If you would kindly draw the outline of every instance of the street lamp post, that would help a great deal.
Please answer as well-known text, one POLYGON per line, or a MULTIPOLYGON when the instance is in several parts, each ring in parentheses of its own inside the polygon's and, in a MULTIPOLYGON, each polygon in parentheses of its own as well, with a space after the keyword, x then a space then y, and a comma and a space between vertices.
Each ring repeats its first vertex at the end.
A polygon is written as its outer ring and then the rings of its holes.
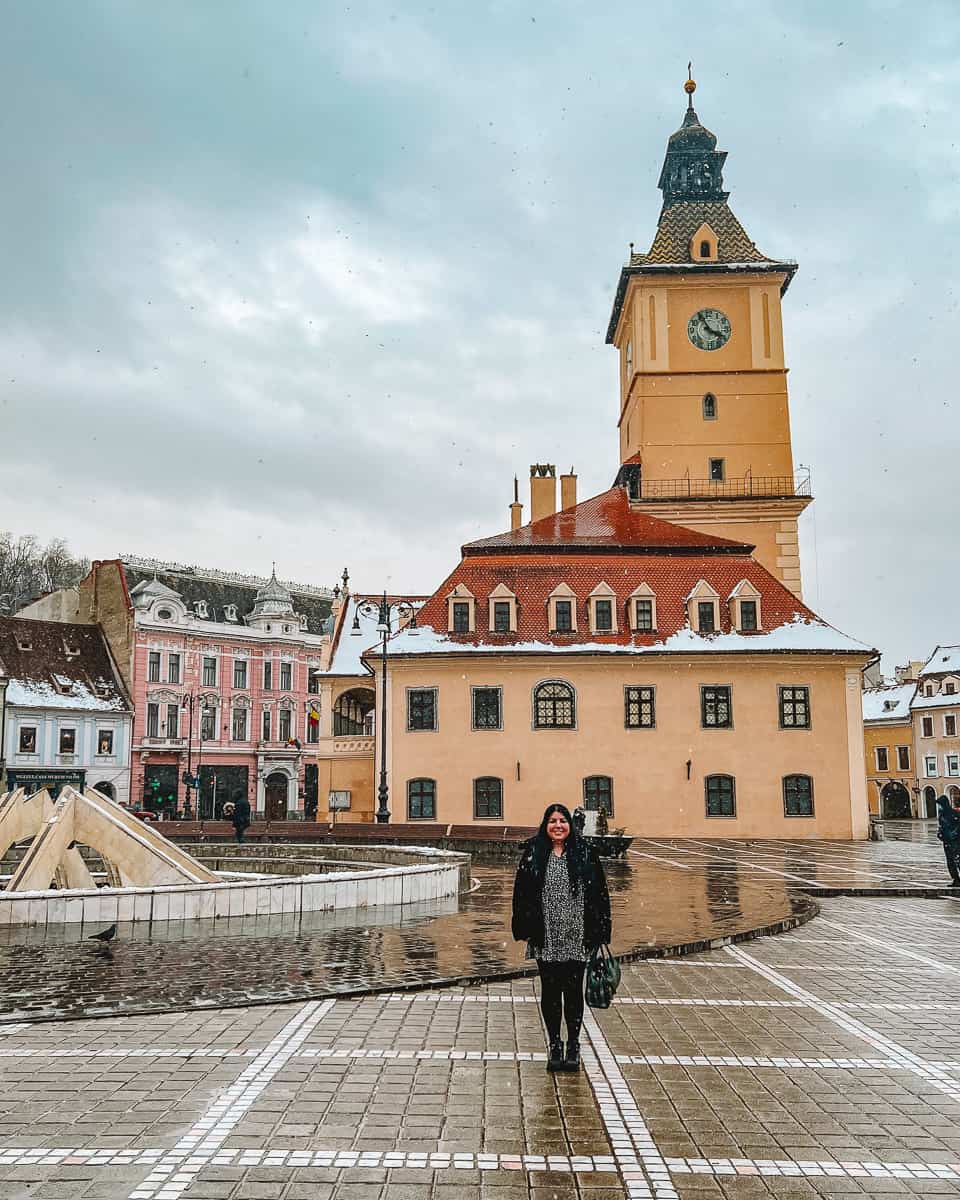
POLYGON ((202 730, 199 731, 198 744, 198 768, 196 777, 192 769, 192 734, 194 713, 197 697, 195 693, 191 692, 184 699, 182 708, 187 714, 187 767, 182 777, 186 786, 185 805, 183 814, 185 819, 193 819, 193 810, 191 806, 191 789, 195 787, 197 794, 197 807, 199 811, 199 769, 202 756, 202 730))
POLYGON ((389 601, 385 591, 379 603, 368 601, 358 603, 350 633, 356 637, 362 634, 358 615, 372 616, 377 615, 377 632, 380 637, 381 691, 380 708, 380 773, 378 791, 378 805, 375 816, 376 823, 386 824, 390 822, 389 800, 386 761, 387 715, 386 693, 387 683, 387 646, 391 631, 391 623, 395 617, 398 621, 404 617, 409 617, 409 626, 416 628, 416 616, 414 606, 406 601, 400 600, 389 601))

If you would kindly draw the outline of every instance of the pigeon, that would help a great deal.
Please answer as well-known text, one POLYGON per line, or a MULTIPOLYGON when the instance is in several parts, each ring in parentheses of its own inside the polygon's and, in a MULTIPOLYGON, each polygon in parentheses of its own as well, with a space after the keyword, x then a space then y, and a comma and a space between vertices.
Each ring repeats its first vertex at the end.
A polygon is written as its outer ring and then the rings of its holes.
POLYGON ((95 934, 89 935, 89 940, 96 940, 103 943, 109 942, 115 937, 117 930, 117 924, 115 923, 107 928, 95 934))

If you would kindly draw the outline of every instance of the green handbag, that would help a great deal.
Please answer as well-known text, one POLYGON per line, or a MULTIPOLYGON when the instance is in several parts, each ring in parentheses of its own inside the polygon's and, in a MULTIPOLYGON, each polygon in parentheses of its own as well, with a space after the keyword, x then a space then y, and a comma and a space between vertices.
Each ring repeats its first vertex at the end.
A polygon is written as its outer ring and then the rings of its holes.
POLYGON ((609 1007, 611 1003, 621 979, 621 970, 619 962, 612 954, 608 946, 600 946, 593 952, 587 966, 585 991, 587 1005, 592 1008, 604 1009, 609 1007))

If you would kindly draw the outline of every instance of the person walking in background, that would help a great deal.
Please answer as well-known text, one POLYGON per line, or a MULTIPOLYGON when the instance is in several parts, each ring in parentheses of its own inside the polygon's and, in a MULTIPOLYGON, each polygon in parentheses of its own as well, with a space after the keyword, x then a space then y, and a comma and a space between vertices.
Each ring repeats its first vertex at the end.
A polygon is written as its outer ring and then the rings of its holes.
POLYGON ((938 830, 937 837, 942 841, 948 870, 954 887, 960 887, 960 814, 944 794, 937 799, 938 817, 938 830))
POLYGON ((245 831, 249 827, 251 820, 251 810, 249 802, 243 790, 237 789, 233 796, 233 811, 231 819, 235 830, 237 844, 243 844, 245 831))
POLYGON ((541 1009, 549 1041, 548 1071, 580 1069, 579 1042, 584 1003, 584 972, 591 952, 611 939, 610 901, 604 872, 598 856, 575 828, 568 808, 557 802, 547 807, 537 834, 525 844, 517 870, 513 894, 512 931, 515 940, 528 942, 527 957, 537 961, 541 982, 541 1009), (561 1036, 561 1022, 565 1017, 567 1032, 566 1054, 561 1036))

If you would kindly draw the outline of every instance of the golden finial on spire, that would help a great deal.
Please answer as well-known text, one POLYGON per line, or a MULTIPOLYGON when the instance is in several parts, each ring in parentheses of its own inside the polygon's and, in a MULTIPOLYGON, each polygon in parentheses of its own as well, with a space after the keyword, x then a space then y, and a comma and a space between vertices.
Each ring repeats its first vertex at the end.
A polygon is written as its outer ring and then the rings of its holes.
POLYGON ((688 62, 688 77, 684 84, 684 89, 688 96, 688 108, 692 108, 692 98, 697 86, 692 76, 692 62, 688 62))

